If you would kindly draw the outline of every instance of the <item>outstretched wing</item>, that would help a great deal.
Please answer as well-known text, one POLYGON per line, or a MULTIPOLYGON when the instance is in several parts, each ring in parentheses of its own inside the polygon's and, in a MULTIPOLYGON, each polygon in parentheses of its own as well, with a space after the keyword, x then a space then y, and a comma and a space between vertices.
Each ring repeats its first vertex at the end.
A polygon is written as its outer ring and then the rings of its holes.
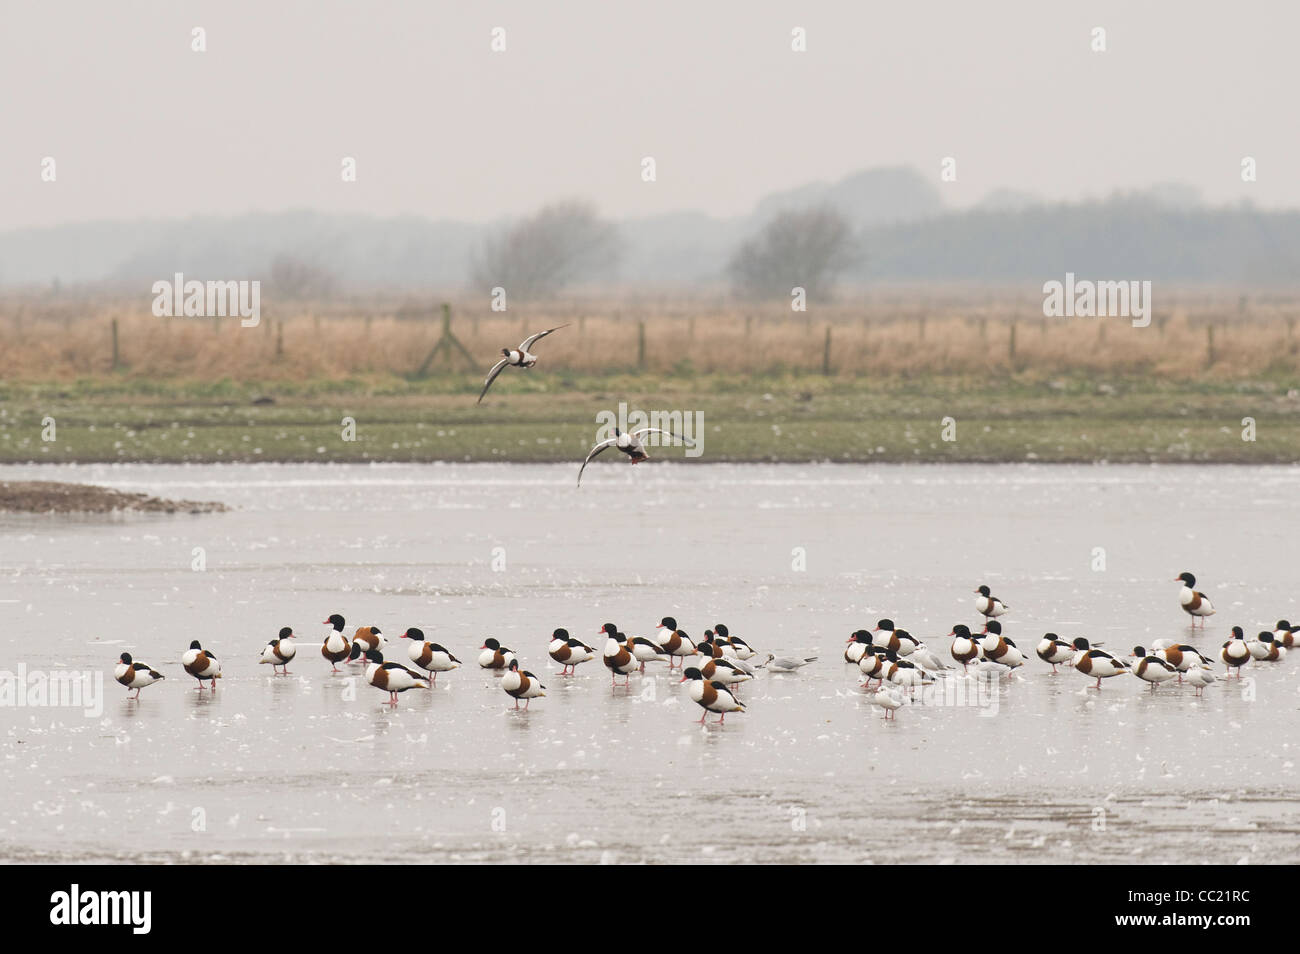
POLYGON ((632 436, 639 439, 643 435, 650 433, 659 433, 681 441, 688 446, 695 446, 693 441, 659 428, 647 427, 632 432, 632 436))
POLYGON ((549 329, 531 336, 525 339, 520 346, 520 351, 528 351, 532 346, 536 342, 542 338, 564 327, 568 327, 568 322, 566 324, 549 329))
POLYGON ((477 403, 481 402, 491 385, 504 368, 509 364, 509 358, 503 358, 490 371, 477 403))
POLYGON ((583 473, 588 463, 597 456, 610 447, 616 444, 618 438, 610 438, 595 445, 589 453, 581 468, 578 477, 577 484, 580 488, 581 478, 583 473))

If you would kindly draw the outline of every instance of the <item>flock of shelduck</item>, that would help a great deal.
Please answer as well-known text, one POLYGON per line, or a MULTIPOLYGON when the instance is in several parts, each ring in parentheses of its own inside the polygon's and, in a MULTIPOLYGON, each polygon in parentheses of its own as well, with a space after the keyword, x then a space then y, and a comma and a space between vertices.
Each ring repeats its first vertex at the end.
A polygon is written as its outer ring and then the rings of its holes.
MULTIPOLYGON (((1068 641, 1049 631, 1035 645, 1035 655, 1057 673, 1059 666, 1069 666, 1095 682, 1092 688, 1100 689, 1103 679, 1129 674, 1147 683, 1153 691, 1161 684, 1174 679, 1193 685, 1198 696, 1216 680, 1213 660, 1193 646, 1170 639, 1157 639, 1149 649, 1137 645, 1127 657, 1114 656, 1082 636, 1068 641)), ((907 701, 907 691, 932 684, 954 670, 912 634, 897 627, 891 619, 880 619, 872 630, 858 630, 848 637, 843 660, 857 665, 865 679, 861 687, 876 694, 871 703, 884 709, 888 719, 907 701)), ((986 584, 976 588, 975 610, 985 619, 979 634, 964 624, 955 624, 949 633, 949 654, 963 671, 990 677, 1009 676, 1026 664, 1026 655, 1005 635, 999 618, 1007 614, 1011 607, 993 594, 986 584)), ((1281 619, 1273 631, 1262 631, 1253 639, 1247 639, 1241 626, 1235 626, 1218 654, 1229 675, 1252 661, 1280 662, 1293 644, 1299 628, 1281 619)), ((1211 600, 1203 593, 1195 590, 1195 576, 1184 572, 1175 579, 1183 584, 1179 606, 1192 617, 1193 628, 1215 612, 1211 600)))
MULTIPOLYGON (((660 638, 628 637, 613 623, 605 623, 598 632, 606 638, 600 654, 615 686, 620 675, 626 686, 633 672, 644 672, 647 662, 666 661, 670 669, 680 668, 691 699, 707 712, 717 713, 721 723, 728 712, 743 712, 745 708, 737 697, 736 686, 753 678, 758 669, 769 667, 773 672, 791 673, 815 661, 817 657, 778 657, 771 653, 762 658, 742 637, 731 635, 727 625, 718 623, 697 642, 679 628, 675 618, 664 617, 656 628, 660 638), (686 658, 695 656, 695 665, 685 668, 686 658)), ((366 683, 389 694, 388 704, 397 705, 399 694, 412 689, 430 689, 440 674, 462 667, 461 661, 444 646, 426 640, 422 629, 408 628, 399 638, 408 640, 407 655, 414 668, 384 660, 388 639, 377 625, 359 626, 350 638, 345 634, 346 620, 335 613, 325 620, 326 629, 320 654, 336 673, 340 664, 363 664, 366 683)), ((501 689, 514 700, 514 708, 528 708, 532 699, 546 696, 546 688, 535 674, 522 668, 516 653, 492 637, 482 643, 477 661, 480 668, 501 673, 501 689)), ((596 658, 598 651, 560 628, 551 633, 547 647, 549 656, 562 666, 561 676, 575 675, 578 666, 596 658)), ((222 668, 215 655, 195 640, 181 658, 184 670, 197 681, 199 691, 215 690, 222 668)), ((287 625, 262 649, 258 663, 272 665, 274 674, 286 676, 297 652, 295 632, 287 625)), ((115 672, 116 681, 136 692, 164 678, 163 674, 123 652, 115 672)))
MULTIPOLYGON (((707 713, 716 712, 723 723, 728 712, 745 712, 737 691, 763 668, 780 673, 794 673, 818 658, 761 654, 719 622, 697 641, 680 628, 675 617, 662 617, 652 637, 625 635, 615 623, 606 623, 596 632, 605 639, 599 650, 557 627, 547 641, 548 656, 562 667, 560 676, 575 675, 579 666, 600 657, 615 686, 627 686, 634 672, 644 673, 648 662, 666 662, 670 671, 678 669, 691 699, 707 713)), ((888 720, 909 700, 907 694, 960 671, 990 678, 1008 676, 1025 666, 1029 658, 1003 630, 1002 618, 1011 608, 982 585, 976 591, 975 610, 985 619, 979 633, 960 623, 950 627, 948 654, 957 665, 950 665, 921 640, 884 617, 871 630, 856 630, 848 639, 842 658, 859 668, 873 705, 883 709, 888 720)), ((1094 681, 1099 690, 1104 679, 1127 674, 1146 682, 1153 690, 1171 680, 1192 685, 1199 696, 1216 678, 1213 659, 1194 646, 1169 639, 1156 639, 1149 648, 1137 645, 1127 657, 1114 656, 1082 636, 1068 641, 1049 631, 1038 641, 1033 653, 1056 673, 1065 665, 1094 681)), ((439 675, 461 667, 461 661, 445 646, 426 640, 423 630, 412 627, 402 633, 413 668, 383 658, 389 641, 377 625, 360 626, 349 639, 342 614, 328 616, 320 654, 336 673, 340 664, 363 664, 366 683, 389 694, 388 704, 396 705, 401 692, 433 688, 439 675)), ((1248 640, 1242 627, 1236 625, 1218 653, 1228 676, 1252 662, 1281 662, 1300 630, 1286 620, 1248 640)), ((501 687, 519 709, 546 695, 546 688, 534 673, 523 669, 515 652, 488 637, 479 648, 478 667, 501 673, 501 687)), ((199 691, 214 690, 223 672, 215 655, 194 639, 180 659, 185 672, 197 681, 199 691)), ((297 652, 295 633, 287 625, 263 648, 258 661, 285 675, 297 652)), ((163 674, 123 652, 114 679, 139 697, 140 690, 165 678, 163 674)), ((1195 576, 1183 572, 1179 606, 1193 618, 1193 627, 1215 612, 1209 597, 1195 590, 1195 576)))

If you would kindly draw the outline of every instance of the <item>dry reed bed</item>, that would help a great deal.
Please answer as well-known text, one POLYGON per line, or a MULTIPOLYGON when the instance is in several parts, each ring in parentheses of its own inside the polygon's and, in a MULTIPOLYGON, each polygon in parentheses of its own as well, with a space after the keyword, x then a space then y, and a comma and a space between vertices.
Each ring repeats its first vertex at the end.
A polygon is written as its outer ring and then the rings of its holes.
MULTIPOLYGON (((890 376, 932 373, 1143 373, 1164 378, 1290 374, 1300 370, 1300 300, 1257 301, 1247 308, 1232 296, 1189 298, 1157 313, 1150 327, 1135 329, 1127 319, 1043 318, 1040 303, 1024 297, 986 295, 946 300, 915 300, 900 295, 794 313, 786 306, 754 306, 674 300, 622 303, 575 301, 517 308, 506 315, 465 303, 453 304, 453 331, 476 361, 472 369, 457 355, 431 363, 429 373, 487 369, 504 346, 513 346, 530 332, 569 321, 570 327, 537 346, 547 369, 583 373, 614 371, 757 374, 785 371, 821 372, 826 366, 829 330, 829 369, 833 374, 890 376)), ((415 374, 441 334, 441 319, 433 308, 386 301, 316 304, 264 310, 261 325, 244 329, 237 318, 156 318, 137 300, 115 304, 0 302, 0 377, 9 380, 58 380, 114 372, 113 327, 117 330, 116 370, 132 377, 247 381, 290 380, 372 374, 415 374)))

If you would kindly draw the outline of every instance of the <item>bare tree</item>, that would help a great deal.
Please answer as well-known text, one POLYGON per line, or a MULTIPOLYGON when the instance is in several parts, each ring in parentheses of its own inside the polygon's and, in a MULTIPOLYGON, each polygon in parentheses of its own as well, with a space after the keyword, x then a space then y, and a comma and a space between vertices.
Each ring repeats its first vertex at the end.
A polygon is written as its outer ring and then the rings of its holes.
POLYGON ((270 267, 269 283, 274 294, 283 299, 326 299, 333 295, 337 287, 334 276, 326 269, 285 252, 276 256, 270 267))
POLYGON ((793 287, 803 287, 809 295, 827 296, 836 277, 858 257, 857 243, 847 220, 828 206, 809 209, 782 212, 769 221, 758 234, 741 245, 730 261, 728 271, 737 292, 745 297, 760 298, 789 296, 793 287))
POLYGON ((597 275, 613 267, 621 251, 619 238, 613 225, 599 218, 592 204, 579 200, 565 200, 547 206, 486 241, 471 266, 471 277, 475 284, 485 288, 502 287, 513 297, 543 297, 576 280, 597 275))

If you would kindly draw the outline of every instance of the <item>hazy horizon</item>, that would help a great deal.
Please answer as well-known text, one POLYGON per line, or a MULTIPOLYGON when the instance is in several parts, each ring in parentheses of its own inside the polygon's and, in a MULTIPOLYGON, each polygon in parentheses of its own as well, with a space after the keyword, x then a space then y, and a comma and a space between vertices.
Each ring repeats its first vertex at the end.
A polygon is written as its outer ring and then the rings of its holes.
POLYGON ((1212 206, 1248 200, 1261 209, 1300 208, 1300 179, 1285 174, 1300 153, 1300 126, 1285 119, 1300 70, 1287 49, 1300 12, 1259 3, 1224 5, 1208 3, 1090 4, 1086 11, 1010 2, 991 10, 932 3, 887 10, 777 3, 658 4, 650 11, 581 1, 547 9, 505 1, 479 10, 446 3, 249 3, 72 3, 10 8, 0 40, 0 80, 15 93, 6 104, 7 146, 0 156, 0 231, 95 221, 165 220, 297 210, 484 223, 523 214, 563 196, 583 196, 616 220, 695 211, 719 218, 743 216, 770 193, 878 167, 911 166, 932 182, 948 209, 963 209, 1004 188, 1071 203, 1170 182, 1191 186, 1212 206), (1106 28, 1107 52, 1090 51, 1091 29, 1106 28), (1258 182, 1241 181, 1243 156, 1258 162, 1258 182), (656 158, 657 182, 641 181, 642 157, 656 158), (794 27, 807 29, 807 52, 790 50, 794 27), (957 181, 941 181, 940 161, 956 158, 957 181), (206 53, 190 50, 193 27, 206 29, 206 53), (357 160, 357 182, 341 181, 344 156, 357 160), (490 50, 492 28, 506 29, 506 51, 490 50), (57 181, 41 181, 42 159, 57 162, 57 181))

